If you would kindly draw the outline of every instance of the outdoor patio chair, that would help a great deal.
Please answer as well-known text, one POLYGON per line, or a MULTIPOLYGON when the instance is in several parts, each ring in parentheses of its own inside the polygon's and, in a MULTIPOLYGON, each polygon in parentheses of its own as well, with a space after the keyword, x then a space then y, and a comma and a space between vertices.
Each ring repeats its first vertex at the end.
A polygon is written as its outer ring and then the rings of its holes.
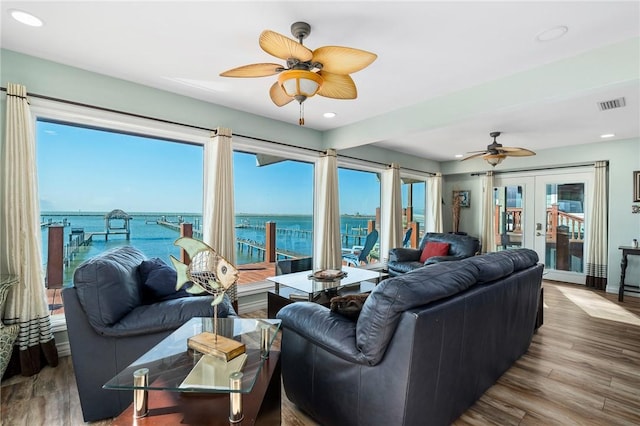
POLYGON ((407 247, 410 242, 411 236, 412 234, 413 228, 408 228, 406 231, 406 232, 403 239, 402 247, 407 247))
POLYGON ((351 249, 343 250, 342 258, 347 266, 359 267, 361 263, 368 264, 368 257, 372 249, 376 243, 378 239, 378 231, 374 229, 367 235, 364 246, 353 246, 351 249))

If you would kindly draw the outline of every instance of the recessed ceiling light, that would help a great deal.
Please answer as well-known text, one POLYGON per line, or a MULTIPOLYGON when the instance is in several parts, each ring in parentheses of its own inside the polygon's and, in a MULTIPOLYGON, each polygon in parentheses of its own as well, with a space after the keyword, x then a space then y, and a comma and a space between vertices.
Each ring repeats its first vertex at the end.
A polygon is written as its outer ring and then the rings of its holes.
POLYGON ((13 19, 28 26, 39 27, 43 26, 43 21, 35 16, 26 12, 19 10, 11 10, 10 13, 13 19))
POLYGON ((540 42, 544 42, 551 41, 558 39, 563 36, 568 32, 568 27, 564 26, 557 26, 552 28, 544 30, 536 35, 535 39, 540 42))
POLYGON ((602 138, 610 138, 615 136, 615 134, 611 133, 607 134, 603 134, 599 136, 602 138))
POLYGON ((335 112, 327 112, 323 114, 323 117, 328 118, 333 118, 337 115, 336 114, 335 112))
POLYGON ((462 158, 463 156, 463 154, 457 154, 456 153, 455 158, 462 158))

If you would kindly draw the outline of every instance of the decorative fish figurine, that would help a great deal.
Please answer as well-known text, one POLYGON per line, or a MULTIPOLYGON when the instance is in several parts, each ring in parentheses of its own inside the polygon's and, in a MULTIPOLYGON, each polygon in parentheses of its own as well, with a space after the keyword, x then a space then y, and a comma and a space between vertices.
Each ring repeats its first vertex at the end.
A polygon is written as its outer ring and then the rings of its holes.
POLYGON ((226 259, 206 244, 201 241, 192 238, 182 237, 174 241, 174 245, 178 246, 185 250, 191 259, 190 265, 186 265, 171 255, 170 257, 177 274, 176 290, 178 290, 190 282, 194 284, 185 290, 193 294, 199 294, 206 292, 214 296, 213 306, 219 304, 223 299, 225 291, 238 280, 238 270, 226 259))

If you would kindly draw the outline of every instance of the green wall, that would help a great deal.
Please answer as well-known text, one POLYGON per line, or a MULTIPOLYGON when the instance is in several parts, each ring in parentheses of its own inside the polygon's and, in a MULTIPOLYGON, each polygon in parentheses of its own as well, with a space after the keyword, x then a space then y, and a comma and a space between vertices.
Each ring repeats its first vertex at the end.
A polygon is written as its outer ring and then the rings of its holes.
MULTIPOLYGON (((640 138, 587 144, 539 151, 535 157, 517 158, 518 168, 509 170, 509 158, 496 167, 495 171, 516 171, 520 169, 531 169, 543 167, 560 167, 573 164, 584 164, 602 160, 609 160, 609 219, 608 230, 609 234, 608 269, 608 291, 617 292, 620 276, 621 251, 617 248, 622 245, 630 245, 632 238, 640 239, 640 214, 632 214, 633 171, 640 170, 640 138)), ((461 230, 473 235, 480 235, 481 196, 482 195, 481 176, 471 176, 472 171, 483 173, 491 167, 481 162, 476 162, 477 170, 468 170, 469 165, 455 161, 441 164, 445 179, 443 190, 446 205, 443 211, 445 231, 451 231, 450 193, 455 189, 471 189, 471 208, 461 210, 461 230)), ((633 256, 629 258, 626 283, 632 283, 629 279, 638 281, 640 274, 640 258, 633 256)))

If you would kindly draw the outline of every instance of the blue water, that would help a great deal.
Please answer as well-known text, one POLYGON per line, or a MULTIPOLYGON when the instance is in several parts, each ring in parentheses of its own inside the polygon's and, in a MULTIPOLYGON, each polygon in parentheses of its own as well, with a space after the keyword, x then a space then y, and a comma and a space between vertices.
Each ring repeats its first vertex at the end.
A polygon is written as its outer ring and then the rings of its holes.
MULTIPOLYGON (((111 248, 124 245, 131 245, 141 250, 148 257, 158 257, 170 264, 170 254, 179 259, 181 250, 172 243, 179 237, 179 232, 157 224, 156 220, 163 217, 168 221, 177 223, 182 220, 193 224, 194 230, 200 229, 202 220, 200 215, 172 213, 132 213, 133 219, 129 221, 130 231, 130 241, 123 235, 110 235, 108 241, 101 235, 94 236, 91 244, 80 249, 70 267, 66 268, 64 280, 66 286, 71 282, 73 269, 82 261, 111 248)), ((291 253, 297 256, 310 256, 312 252, 312 233, 298 231, 312 231, 312 215, 237 215, 236 220, 236 238, 254 241, 261 244, 265 243, 265 232, 262 228, 267 221, 275 222, 277 229, 290 232, 276 232, 276 250, 291 253)), ((73 229, 82 229, 86 232, 105 232, 105 213, 50 212, 41 214, 41 222, 64 223, 64 239, 66 245, 73 229)), ((367 222, 376 218, 372 216, 342 216, 341 221, 341 233, 366 235, 367 222)), ((239 265, 264 261, 255 251, 252 257, 246 250, 236 252, 236 261, 239 265)), ((43 263, 47 263, 48 227, 42 227, 43 263)), ((361 241, 354 238, 343 239, 343 246, 347 247, 356 244, 361 241)))

